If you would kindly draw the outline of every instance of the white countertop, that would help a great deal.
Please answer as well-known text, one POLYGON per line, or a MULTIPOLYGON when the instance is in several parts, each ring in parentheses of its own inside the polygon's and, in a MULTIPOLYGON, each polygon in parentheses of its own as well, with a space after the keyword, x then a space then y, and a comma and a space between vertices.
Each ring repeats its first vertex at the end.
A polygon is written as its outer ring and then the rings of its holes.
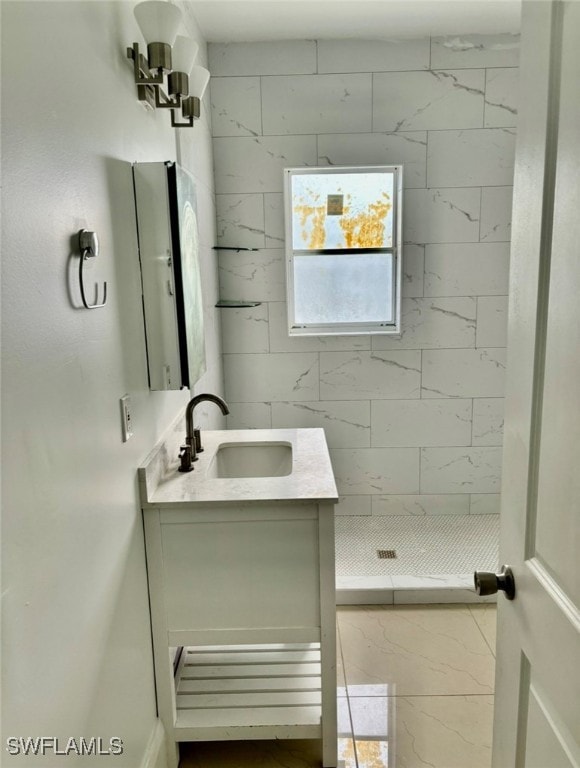
POLYGON ((199 453, 192 472, 184 473, 179 472, 179 444, 184 440, 180 426, 173 430, 167 439, 160 442, 149 455, 139 471, 142 507, 179 506, 201 503, 247 502, 256 501, 321 501, 338 502, 338 496, 324 432, 322 428, 296 429, 271 429, 202 431, 201 437, 203 452, 199 453), (268 442, 292 444, 292 470, 289 475, 269 477, 216 478, 208 476, 208 470, 220 445, 236 443, 250 444, 268 442))

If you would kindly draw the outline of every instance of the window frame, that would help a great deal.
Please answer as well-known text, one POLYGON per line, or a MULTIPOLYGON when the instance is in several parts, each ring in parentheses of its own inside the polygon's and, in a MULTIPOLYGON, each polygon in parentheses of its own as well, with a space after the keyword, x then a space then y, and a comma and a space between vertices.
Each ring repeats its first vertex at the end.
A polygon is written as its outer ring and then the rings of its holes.
POLYGON ((402 214, 403 164, 380 166, 336 166, 284 168, 284 198, 286 273, 287 327, 289 337, 298 336, 386 335, 399 336, 401 332, 402 229, 402 214), (294 250, 293 245, 292 177, 296 175, 317 175, 369 173, 386 173, 393 173, 393 211, 392 244, 389 248, 350 249, 324 249, 294 250), (381 253, 392 254, 392 296, 393 318, 392 322, 345 322, 299 324, 295 322, 294 257, 307 254, 315 255, 353 253, 381 253))

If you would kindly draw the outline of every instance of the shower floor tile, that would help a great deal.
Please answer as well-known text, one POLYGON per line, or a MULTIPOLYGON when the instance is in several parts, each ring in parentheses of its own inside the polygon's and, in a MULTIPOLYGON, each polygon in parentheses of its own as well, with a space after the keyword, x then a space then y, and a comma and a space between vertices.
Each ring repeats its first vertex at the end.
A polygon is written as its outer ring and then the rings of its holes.
POLYGON ((473 591, 473 570, 497 570, 498 560, 499 517, 495 515, 438 516, 428 517, 398 516, 343 516, 335 518, 336 568, 338 603, 468 602, 481 600, 473 591), (378 556, 378 550, 394 550, 397 557, 383 559, 378 556))

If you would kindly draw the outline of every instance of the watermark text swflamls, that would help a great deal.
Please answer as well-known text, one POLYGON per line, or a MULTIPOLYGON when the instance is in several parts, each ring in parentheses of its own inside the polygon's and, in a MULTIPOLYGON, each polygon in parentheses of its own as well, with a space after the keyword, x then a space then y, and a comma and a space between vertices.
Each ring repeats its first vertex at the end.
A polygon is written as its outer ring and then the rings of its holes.
POLYGON ((66 756, 73 755, 86 756, 90 755, 107 756, 117 756, 123 754, 123 740, 117 736, 106 739, 95 737, 88 738, 82 737, 72 737, 65 739, 49 736, 41 736, 39 737, 7 737, 6 742, 6 751, 11 755, 44 755, 48 754, 66 756))

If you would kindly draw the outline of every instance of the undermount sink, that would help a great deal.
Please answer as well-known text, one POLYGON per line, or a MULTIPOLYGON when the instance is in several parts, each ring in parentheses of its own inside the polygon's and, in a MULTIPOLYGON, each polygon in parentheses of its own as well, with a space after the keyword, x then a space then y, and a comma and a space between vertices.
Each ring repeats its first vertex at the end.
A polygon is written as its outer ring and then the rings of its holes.
POLYGON ((254 443, 221 443, 208 469, 207 475, 211 478, 252 478, 286 476, 292 473, 292 443, 278 442, 254 443))

